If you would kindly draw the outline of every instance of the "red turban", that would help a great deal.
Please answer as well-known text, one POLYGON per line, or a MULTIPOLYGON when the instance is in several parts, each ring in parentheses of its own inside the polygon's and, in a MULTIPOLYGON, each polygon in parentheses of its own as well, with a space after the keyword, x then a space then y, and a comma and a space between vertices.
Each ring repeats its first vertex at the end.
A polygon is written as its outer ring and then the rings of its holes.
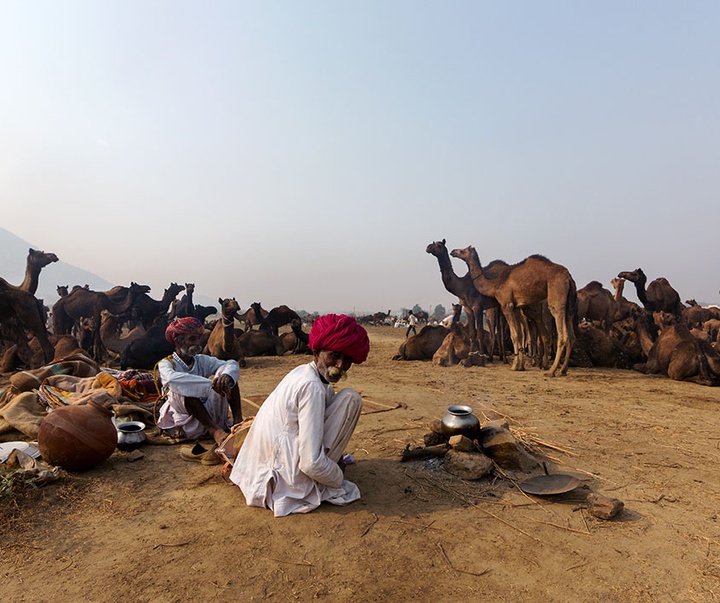
POLYGON ((345 315, 327 314, 314 321, 309 337, 310 348, 314 351, 324 349, 343 353, 351 359, 353 363, 360 364, 366 360, 369 352, 369 340, 366 330, 358 324, 355 318, 345 315))
POLYGON ((175 340, 178 335, 193 334, 199 334, 204 332, 204 327, 201 321, 194 317, 175 318, 165 331, 165 336, 168 342, 175 346, 175 340))

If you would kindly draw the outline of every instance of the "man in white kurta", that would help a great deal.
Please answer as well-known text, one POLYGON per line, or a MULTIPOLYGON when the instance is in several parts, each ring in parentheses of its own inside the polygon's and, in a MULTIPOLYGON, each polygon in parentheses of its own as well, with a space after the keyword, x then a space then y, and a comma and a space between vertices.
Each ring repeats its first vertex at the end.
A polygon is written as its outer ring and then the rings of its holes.
POLYGON ((242 490, 248 505, 270 508, 276 516, 309 512, 325 501, 341 505, 360 499, 360 492, 355 484, 345 479, 340 460, 356 426, 361 412, 362 400, 359 394, 347 388, 335 393, 332 384, 340 379, 354 362, 359 363, 366 359, 369 348, 367 333, 353 318, 341 315, 327 315, 316 320, 310 335, 310 344, 315 361, 295 368, 286 376, 263 403, 235 460, 230 478, 242 490))
POLYGON ((203 325, 196 319, 184 318, 175 320, 168 328, 166 336, 176 347, 176 351, 169 357, 158 362, 158 371, 162 385, 162 391, 167 397, 160 409, 157 425, 160 429, 173 431, 190 439, 208 434, 220 443, 228 434, 230 426, 228 408, 232 410, 233 422, 241 422, 240 397, 237 385, 240 373, 238 363, 234 360, 223 361, 211 356, 199 354, 203 325))

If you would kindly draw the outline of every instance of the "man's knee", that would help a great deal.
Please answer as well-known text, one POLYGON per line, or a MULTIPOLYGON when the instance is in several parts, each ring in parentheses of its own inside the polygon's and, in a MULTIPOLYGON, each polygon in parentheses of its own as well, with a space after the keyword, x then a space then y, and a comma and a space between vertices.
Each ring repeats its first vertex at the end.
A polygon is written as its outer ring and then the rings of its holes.
POLYGON ((347 410, 347 414, 359 414, 362 409, 362 399, 361 395, 351 388, 344 388, 337 392, 333 398, 333 404, 338 403, 342 405, 347 410))

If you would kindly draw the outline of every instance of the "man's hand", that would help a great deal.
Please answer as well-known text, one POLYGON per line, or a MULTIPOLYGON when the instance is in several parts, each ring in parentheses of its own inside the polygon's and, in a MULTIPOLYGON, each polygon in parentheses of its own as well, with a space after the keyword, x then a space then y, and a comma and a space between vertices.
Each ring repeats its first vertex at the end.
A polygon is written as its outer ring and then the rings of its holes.
POLYGON ((222 395, 228 397, 232 388, 234 384, 233 378, 226 374, 222 374, 214 377, 212 381, 212 389, 222 395))

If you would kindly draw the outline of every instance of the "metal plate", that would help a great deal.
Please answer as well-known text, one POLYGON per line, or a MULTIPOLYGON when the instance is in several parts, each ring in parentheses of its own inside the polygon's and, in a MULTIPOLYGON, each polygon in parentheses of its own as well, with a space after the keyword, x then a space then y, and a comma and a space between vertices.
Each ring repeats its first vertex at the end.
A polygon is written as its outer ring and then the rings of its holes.
POLYGON ((524 481, 519 484, 520 489, 524 492, 540 496, 547 495, 561 494, 572 490, 578 487, 581 483, 579 479, 571 475, 565 474, 550 474, 548 475, 539 475, 524 481))

